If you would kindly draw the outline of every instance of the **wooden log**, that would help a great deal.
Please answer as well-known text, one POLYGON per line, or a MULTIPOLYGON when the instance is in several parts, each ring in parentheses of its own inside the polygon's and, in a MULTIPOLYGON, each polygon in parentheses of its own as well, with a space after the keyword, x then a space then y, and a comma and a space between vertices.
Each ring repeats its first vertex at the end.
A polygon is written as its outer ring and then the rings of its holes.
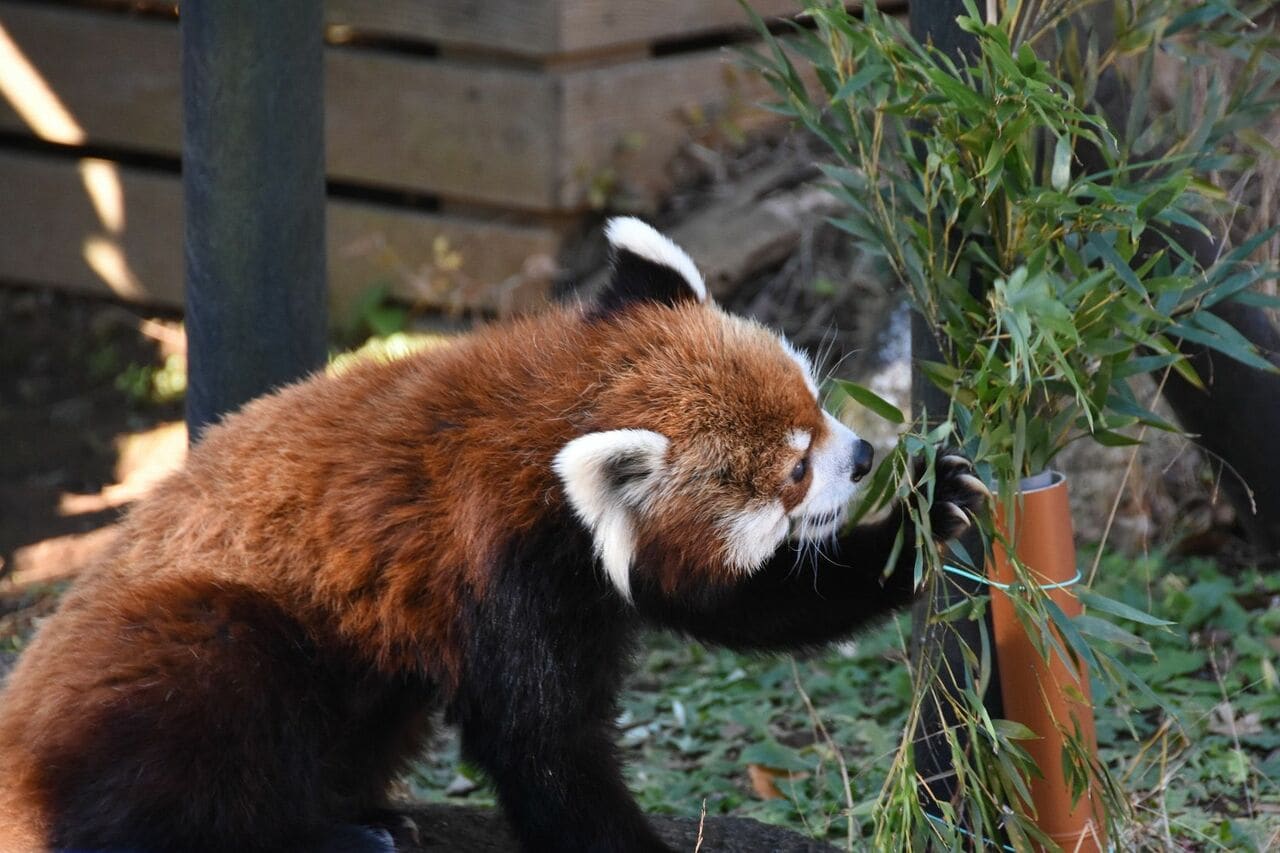
MULTIPOLYGON (((705 853, 757 853, 764 850, 773 853, 835 853, 836 848, 824 841, 806 837, 787 828, 763 824, 749 818, 724 816, 697 817, 677 817, 653 815, 648 818, 656 832, 672 849, 705 853)), ((484 853, 517 849, 504 817, 496 810, 456 804, 408 805, 403 812, 416 830, 398 826, 393 829, 398 849, 411 853, 484 853)))
MULTIPOLYGON (((173 174, 123 166, 103 160, 0 151, 0 281, 60 287, 171 308, 182 306, 182 200, 180 179, 173 174)), ((493 310, 525 310, 543 303, 561 240, 557 229, 548 225, 523 225, 408 210, 344 199, 330 199, 326 208, 330 298, 336 314, 371 286, 387 285, 394 296, 420 304, 444 307, 475 307, 493 310)))

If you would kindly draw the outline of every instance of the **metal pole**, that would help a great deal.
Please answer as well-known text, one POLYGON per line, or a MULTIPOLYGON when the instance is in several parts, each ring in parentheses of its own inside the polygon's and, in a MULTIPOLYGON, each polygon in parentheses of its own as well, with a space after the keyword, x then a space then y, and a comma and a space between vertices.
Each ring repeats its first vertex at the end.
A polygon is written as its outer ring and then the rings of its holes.
MULTIPOLYGON (((927 659, 936 662, 938 677, 923 705, 917 727, 912 735, 918 777, 925 781, 918 792, 923 806, 934 814, 933 802, 954 802, 958 792, 946 731, 957 722, 951 699, 966 690, 967 648, 975 659, 981 659, 983 623, 970 620, 953 620, 944 625, 928 625, 926 618, 929 601, 921 600, 913 610, 912 657, 922 666, 927 659)), ((956 19, 965 12, 962 0, 911 0, 909 14, 911 34, 922 43, 929 43, 958 58, 974 47, 973 39, 956 25, 956 19)), ((945 574, 935 585, 932 596, 933 610, 940 612, 961 601, 988 591, 981 584, 945 574)), ((912 403, 915 416, 927 411, 931 419, 938 418, 948 409, 949 399, 917 369, 912 370, 912 403)), ((912 362, 943 360, 933 331, 921 315, 912 313, 912 362)), ((994 673, 983 702, 995 717, 1001 713, 998 677, 994 673)), ((973 530, 961 540, 970 555, 982 555, 981 538, 973 530)), ((992 637, 988 614, 985 625, 987 638, 992 637)), ((972 281, 971 289, 981 289, 985 283, 972 281)), ((992 654, 993 668, 999 667, 992 654)))
POLYGON ((194 443, 205 427, 257 395, 295 380, 324 365, 326 353, 325 191, 323 141, 323 12, 321 0, 186 0, 180 5, 184 117, 183 176, 185 199, 185 278, 188 355, 187 424, 194 443))
POLYGON ((971 51, 975 43, 973 37, 960 29, 956 22, 957 18, 966 13, 963 0, 911 0, 908 11, 910 32, 915 39, 922 44, 931 43, 940 50, 958 58, 971 51))

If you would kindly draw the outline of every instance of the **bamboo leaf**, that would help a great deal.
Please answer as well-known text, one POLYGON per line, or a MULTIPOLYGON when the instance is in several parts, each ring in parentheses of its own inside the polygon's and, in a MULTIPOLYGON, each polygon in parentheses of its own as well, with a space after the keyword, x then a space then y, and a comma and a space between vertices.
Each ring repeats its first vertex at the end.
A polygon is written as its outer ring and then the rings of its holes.
POLYGON ((1234 295, 1234 302, 1263 308, 1280 309, 1280 295, 1273 295, 1260 292, 1244 291, 1234 295))
POLYGON ((1209 312, 1201 312, 1184 322, 1177 324, 1170 328, 1169 333, 1192 342, 1197 343, 1223 353, 1242 363, 1269 373, 1280 372, 1280 369, 1258 354, 1255 346, 1229 324, 1209 312), (1196 326, 1189 325, 1194 322, 1196 326))
POLYGON ((1058 137, 1055 147, 1051 175, 1051 186, 1060 192, 1065 192, 1070 182, 1070 169, 1072 157, 1072 149, 1070 136, 1064 134, 1058 137))
POLYGON ((1086 241, 1090 248, 1119 275, 1122 281, 1132 290, 1139 295, 1145 298, 1147 294, 1145 288, 1138 280, 1128 262, 1123 259, 1111 244, 1106 241, 1099 233, 1095 232, 1089 234, 1086 241))
POLYGON ((1116 366, 1113 373, 1114 379, 1121 379, 1154 371, 1171 365, 1180 359, 1185 357, 1175 352, 1158 355, 1146 356, 1130 359, 1116 366))
POLYGON ((1154 617, 1138 609, 1118 601, 1108 598, 1090 590, 1079 589, 1075 592, 1080 601, 1091 609, 1095 609, 1115 616, 1146 625, 1159 627, 1172 625, 1176 623, 1154 617))
POLYGON ((1090 433, 1092 438, 1100 444, 1109 447, 1122 447, 1140 445, 1141 441, 1107 429, 1101 428, 1096 428, 1090 433))
POLYGON ((837 387, 855 401, 863 405, 881 417, 895 424, 901 424, 905 422, 905 417, 899 409, 866 387, 847 380, 837 379, 835 383, 837 387))
POLYGON ((1165 183, 1141 201, 1137 207, 1137 217, 1141 220, 1150 220, 1166 210, 1172 202, 1183 195, 1190 180, 1190 175, 1186 173, 1181 173, 1165 183))
POLYGON ((1115 643, 1124 647, 1143 654, 1149 655, 1153 654, 1150 643, 1118 625, 1088 614, 1084 614, 1074 618, 1075 625, 1081 633, 1099 640, 1115 643))

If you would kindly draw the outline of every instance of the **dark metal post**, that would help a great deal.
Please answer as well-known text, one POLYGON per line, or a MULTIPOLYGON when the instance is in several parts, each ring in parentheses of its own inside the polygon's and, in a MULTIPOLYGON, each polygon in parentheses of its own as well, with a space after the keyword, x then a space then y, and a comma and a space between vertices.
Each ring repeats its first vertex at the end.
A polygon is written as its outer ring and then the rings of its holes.
MULTIPOLYGON (((957 721, 948 696, 957 696, 967 688, 964 675, 969 669, 964 650, 971 649, 973 657, 980 660, 983 626, 979 621, 953 620, 942 626, 926 624, 927 601, 920 601, 913 611, 913 659, 921 666, 926 661, 936 662, 938 677, 922 707, 919 724, 912 734, 918 777, 924 780, 919 793, 926 810, 932 802, 953 801, 957 792, 950 747, 944 731, 957 721)), ((932 42, 937 48, 958 57, 973 48, 973 39, 956 25, 956 18, 965 12, 962 0, 912 0, 909 9, 911 34, 922 43, 932 42)), ((931 419, 940 417, 948 408, 948 398, 917 369, 913 370, 912 401, 915 416, 927 411, 931 419)), ((933 588, 934 609, 940 612, 961 601, 987 591, 981 584, 945 574, 933 588)), ((919 314, 912 313, 912 357, 914 362, 943 360, 933 331, 919 314)), ((993 677, 984 702, 996 717, 1000 712, 999 679, 993 677)), ((962 539, 967 552, 977 558, 982 552, 981 538, 974 532, 962 539)), ((987 637, 991 636, 988 616, 987 637)))
POLYGON ((922 44, 931 43, 939 49, 956 57, 972 50, 974 43, 973 37, 960 29, 956 22, 957 18, 967 13, 962 0, 912 0, 909 4, 909 25, 912 36, 922 44))
POLYGON ((325 192, 323 142, 323 10, 321 0, 184 0, 180 9, 184 114, 183 179, 185 198, 185 280, 188 347, 187 423, 193 443, 206 426, 261 393, 288 383, 322 366, 326 356, 325 192))

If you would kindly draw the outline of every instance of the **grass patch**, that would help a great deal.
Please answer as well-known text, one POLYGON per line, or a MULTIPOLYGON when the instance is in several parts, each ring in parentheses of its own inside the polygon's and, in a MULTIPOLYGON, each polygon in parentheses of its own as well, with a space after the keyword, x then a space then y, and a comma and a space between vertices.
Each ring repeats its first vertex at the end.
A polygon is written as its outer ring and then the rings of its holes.
MULTIPOLYGON (((705 798, 707 813, 747 816, 843 844, 849 834, 847 795, 836 748, 847 769, 853 807, 855 849, 869 849, 871 817, 909 706, 910 677, 904 660, 910 620, 903 617, 844 646, 807 659, 743 656, 662 634, 651 635, 624 700, 619 724, 631 787, 645 811, 697 818, 705 798), (782 797, 762 800, 752 781, 764 773, 782 797), (800 689, 810 697, 830 738, 815 727, 800 689)), ((1269 850, 1280 843, 1280 573, 1249 569, 1229 574, 1212 561, 1108 556, 1103 559, 1095 588, 1104 595, 1176 623, 1172 627, 1127 626, 1151 645, 1152 655, 1109 649, 1153 687, 1154 696, 1114 694, 1096 679, 1093 685, 1102 758, 1125 787, 1141 818, 1118 842, 1126 850, 1269 850)), ((447 735, 411 780, 411 794, 436 801, 459 772, 453 739, 447 735)), ((467 801, 492 803, 492 794, 482 786, 467 801)))

